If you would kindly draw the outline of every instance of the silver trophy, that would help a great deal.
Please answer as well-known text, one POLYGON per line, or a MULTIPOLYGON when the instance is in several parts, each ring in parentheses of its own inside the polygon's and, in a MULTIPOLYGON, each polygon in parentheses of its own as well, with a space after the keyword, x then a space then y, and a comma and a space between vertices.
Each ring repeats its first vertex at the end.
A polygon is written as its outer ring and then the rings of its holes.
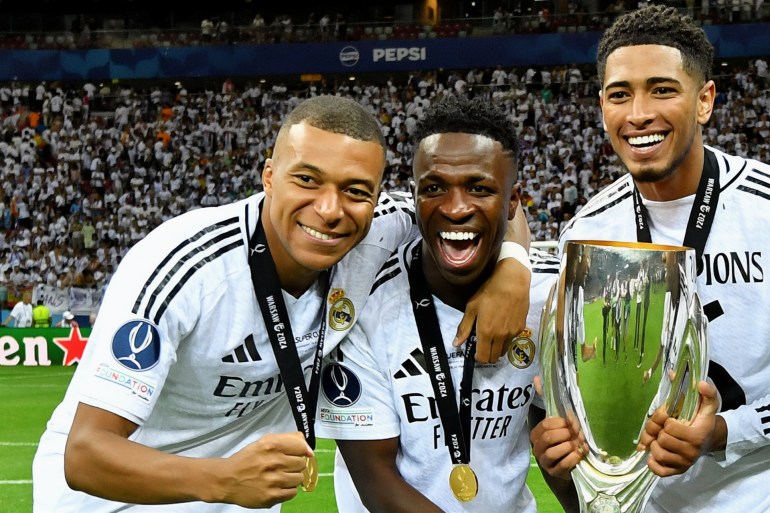
POLYGON ((645 465, 649 453, 637 451, 637 444, 646 422, 657 408, 664 405, 670 415, 685 421, 691 420, 699 406, 698 382, 706 376, 708 363, 707 350, 706 320, 696 290, 696 252, 690 248, 638 243, 619 243, 600 241, 572 241, 565 244, 558 281, 554 285, 544 307, 540 328, 543 388, 547 414, 570 419, 589 451, 572 472, 582 513, 634 513, 642 511, 658 479, 645 465))

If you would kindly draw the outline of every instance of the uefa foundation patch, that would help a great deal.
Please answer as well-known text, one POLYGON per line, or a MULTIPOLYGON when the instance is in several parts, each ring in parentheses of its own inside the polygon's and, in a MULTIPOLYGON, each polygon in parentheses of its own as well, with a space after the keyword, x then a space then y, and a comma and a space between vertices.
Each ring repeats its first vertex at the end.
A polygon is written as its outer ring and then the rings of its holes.
POLYGON ((145 402, 149 403, 155 392, 156 386, 148 381, 138 379, 119 369, 114 368, 105 363, 101 363, 97 368, 95 373, 96 377, 117 385, 131 391, 131 393, 143 400, 145 402))

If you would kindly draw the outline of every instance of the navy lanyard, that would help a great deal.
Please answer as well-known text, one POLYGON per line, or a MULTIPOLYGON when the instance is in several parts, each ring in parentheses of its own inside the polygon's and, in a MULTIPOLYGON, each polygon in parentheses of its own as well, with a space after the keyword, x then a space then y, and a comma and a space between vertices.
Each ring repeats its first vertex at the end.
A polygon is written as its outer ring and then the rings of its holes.
POLYGON ((465 346, 463 375, 460 388, 460 405, 458 410, 451 373, 431 292, 425 279, 422 267, 420 243, 413 250, 413 257, 408 275, 409 279, 411 300, 420 339, 425 355, 427 371, 431 381, 441 422, 451 459, 453 464, 466 464, 470 462, 470 448, 471 400, 476 342, 475 326, 465 346))
MULTIPOLYGON (((296 347, 277 272, 266 238, 260 217, 258 217, 256 229, 249 243, 250 248, 249 263, 253 285, 271 344, 290 405, 297 429, 303 433, 310 448, 315 448, 315 437, 314 424, 320 381, 320 375, 326 326, 325 317, 325 304, 322 300, 322 320, 309 384, 306 388, 302 367, 296 347)), ((328 292, 328 273, 325 274, 324 301, 328 292)))
MULTIPOLYGON (((718 205, 720 192, 718 163, 713 153, 704 149, 704 166, 692 208, 690 214, 682 246, 694 248, 696 252, 696 258, 698 273, 702 271, 702 258, 718 205)), ((647 210, 642 201, 641 195, 635 185, 633 197, 636 220, 637 242, 653 243, 649 225, 647 210)))

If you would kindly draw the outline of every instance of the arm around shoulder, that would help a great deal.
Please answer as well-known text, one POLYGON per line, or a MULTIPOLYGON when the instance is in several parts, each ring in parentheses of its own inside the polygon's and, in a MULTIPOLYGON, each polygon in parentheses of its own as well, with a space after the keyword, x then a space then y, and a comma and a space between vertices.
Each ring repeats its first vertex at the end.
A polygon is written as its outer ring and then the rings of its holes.
POLYGON ((529 295, 531 280, 531 265, 528 254, 530 232, 521 205, 518 203, 516 215, 508 223, 505 238, 498 262, 492 275, 480 288, 467 303, 464 316, 457 330, 454 345, 458 346, 465 342, 475 324, 477 338, 476 361, 483 363, 495 363, 504 352, 506 344, 522 332, 526 327, 526 320, 529 309, 529 295))

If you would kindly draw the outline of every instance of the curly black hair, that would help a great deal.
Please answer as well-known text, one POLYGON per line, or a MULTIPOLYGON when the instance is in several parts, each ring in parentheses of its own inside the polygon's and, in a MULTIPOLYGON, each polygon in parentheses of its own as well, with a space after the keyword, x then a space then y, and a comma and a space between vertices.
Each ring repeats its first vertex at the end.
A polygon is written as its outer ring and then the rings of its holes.
POLYGON ((428 136, 441 133, 462 133, 483 135, 501 143, 504 150, 511 152, 511 156, 515 160, 518 153, 518 142, 515 129, 503 110, 494 102, 477 97, 472 99, 465 96, 447 96, 433 102, 426 110, 424 116, 418 123, 412 136, 415 146, 428 136))
POLYGON ((675 8, 658 5, 653 5, 621 15, 604 33, 598 45, 597 56, 598 75, 600 82, 604 83, 606 60, 613 51, 622 47, 642 45, 661 45, 676 48, 681 52, 685 71, 704 83, 710 79, 713 63, 714 49, 703 30, 695 24, 689 16, 683 15, 675 8))

